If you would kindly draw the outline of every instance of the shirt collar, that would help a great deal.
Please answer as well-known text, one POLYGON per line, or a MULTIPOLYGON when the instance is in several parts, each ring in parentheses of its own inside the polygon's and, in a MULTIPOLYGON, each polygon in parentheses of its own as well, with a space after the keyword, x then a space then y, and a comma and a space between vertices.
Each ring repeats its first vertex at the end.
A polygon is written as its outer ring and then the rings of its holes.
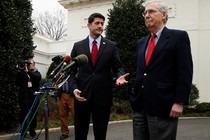
MULTIPOLYGON (((95 39, 97 43, 98 46, 100 46, 101 38, 101 36, 100 36, 96 39, 95 39)), ((93 38, 89 36, 89 43, 91 46, 94 40, 93 38)))
POLYGON ((164 26, 160 28, 161 29, 157 31, 159 32, 156 33, 156 39, 159 39, 163 30, 163 28, 166 26, 164 26))

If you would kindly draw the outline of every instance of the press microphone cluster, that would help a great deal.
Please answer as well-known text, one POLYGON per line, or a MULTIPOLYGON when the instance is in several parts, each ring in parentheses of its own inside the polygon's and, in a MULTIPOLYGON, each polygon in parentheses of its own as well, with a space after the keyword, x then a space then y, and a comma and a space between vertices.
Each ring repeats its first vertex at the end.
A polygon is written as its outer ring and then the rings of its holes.
POLYGON ((77 67, 85 64, 88 63, 88 58, 85 54, 81 54, 81 55, 76 56, 78 57, 72 58, 72 59, 70 63, 61 71, 63 72, 70 72, 72 67, 77 67))
POLYGON ((63 69, 59 78, 57 78, 56 83, 57 87, 60 88, 70 77, 73 71, 80 66, 85 64, 88 63, 88 57, 86 55, 82 54, 80 55, 76 56, 78 57, 72 58, 72 59, 68 65, 63 69))
POLYGON ((51 78, 56 79, 59 75, 60 73, 66 65, 68 65, 71 60, 71 57, 68 55, 64 57, 62 62, 53 70, 49 76, 51 78))

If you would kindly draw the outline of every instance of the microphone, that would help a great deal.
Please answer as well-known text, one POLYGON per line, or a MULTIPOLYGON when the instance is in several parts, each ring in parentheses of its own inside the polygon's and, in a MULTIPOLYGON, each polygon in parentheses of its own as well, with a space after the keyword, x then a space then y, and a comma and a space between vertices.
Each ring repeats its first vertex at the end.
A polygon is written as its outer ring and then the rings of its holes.
POLYGON ((81 54, 74 58, 72 58, 71 62, 63 69, 60 76, 59 77, 58 79, 57 77, 56 84, 59 89, 70 77, 71 76, 70 73, 72 70, 71 68, 74 67, 74 68, 87 63, 88 62, 88 58, 85 54, 81 54))
POLYGON ((69 69, 75 65, 77 66, 75 67, 81 66, 79 65, 83 65, 87 63, 88 63, 88 58, 85 54, 81 54, 81 55, 76 56, 78 57, 72 58, 72 61, 62 70, 65 71, 69 71, 69 69))
POLYGON ((68 54, 67 56, 65 56, 63 61, 63 65, 61 65, 60 69, 53 78, 54 79, 56 79, 60 74, 66 65, 70 62, 71 58, 68 54))
POLYGON ((63 61, 65 62, 63 62, 64 66, 68 64, 70 62, 71 58, 72 57, 68 55, 66 56, 65 56, 63 61))
POLYGON ((60 55, 56 55, 58 56, 54 56, 51 60, 57 64, 61 62, 62 60, 63 62, 64 57, 60 55))
POLYGON ((67 56, 64 57, 62 62, 50 73, 49 77, 51 77, 56 78, 57 76, 55 75, 58 75, 59 70, 61 72, 64 66, 65 66, 70 62, 71 58, 68 54, 67 56))

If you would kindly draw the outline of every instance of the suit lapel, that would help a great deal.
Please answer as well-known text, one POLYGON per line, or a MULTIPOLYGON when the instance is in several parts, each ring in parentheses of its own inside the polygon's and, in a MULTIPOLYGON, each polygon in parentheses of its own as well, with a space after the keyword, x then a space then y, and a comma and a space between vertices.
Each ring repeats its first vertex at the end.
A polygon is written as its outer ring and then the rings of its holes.
POLYGON ((146 36, 142 45, 138 47, 141 47, 139 48, 138 49, 138 59, 141 60, 143 60, 138 62, 142 62, 140 63, 141 67, 145 67, 146 66, 145 63, 145 53, 147 48, 148 42, 150 38, 150 36, 146 36))
POLYGON ((99 60, 102 54, 102 53, 106 47, 106 43, 105 38, 104 40, 102 36, 101 40, 98 53, 95 64, 96 65, 98 60, 99 60))
MULTIPOLYGON (((83 46, 84 44, 84 49, 86 54, 89 59, 90 61, 91 59, 91 65, 92 63, 92 59, 90 50, 89 45, 89 40, 88 36, 85 40, 84 38, 83 46)), ((104 38, 102 36, 101 40, 98 53, 95 64, 95 66, 98 60, 99 60, 103 51, 106 47, 106 42, 104 38)))
POLYGON ((168 41, 169 37, 169 33, 168 32, 167 34, 168 30, 165 26, 161 34, 160 38, 157 43, 154 50, 149 62, 148 65, 154 61, 155 61, 156 58, 158 54, 166 45, 168 41))
POLYGON ((84 47, 85 53, 89 59, 89 60, 93 60, 91 58, 91 55, 89 45, 89 38, 87 37, 84 41, 84 47))

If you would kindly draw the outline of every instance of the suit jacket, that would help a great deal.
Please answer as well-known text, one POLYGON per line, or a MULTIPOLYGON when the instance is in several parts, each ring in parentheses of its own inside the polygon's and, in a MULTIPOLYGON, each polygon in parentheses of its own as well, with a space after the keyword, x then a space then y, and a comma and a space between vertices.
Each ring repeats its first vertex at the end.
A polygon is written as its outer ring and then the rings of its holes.
POLYGON ((133 110, 140 111, 144 110, 146 112, 151 115, 158 116, 169 116, 171 108, 174 103, 179 103, 188 104, 188 101, 192 83, 193 65, 191 53, 190 42, 188 35, 186 31, 176 30, 172 30, 165 27, 164 28, 161 35, 156 45, 152 55, 149 62, 147 66, 145 64, 145 51, 147 47, 150 37, 150 35, 145 37, 138 42, 137 49, 137 66, 135 84, 133 89, 130 95, 130 100, 133 110))
MULTIPOLYGON (((81 54, 83 54, 87 55, 88 59, 88 63, 79 67, 77 71, 76 78, 75 82, 73 82, 72 89, 78 89, 82 91, 81 96, 85 97, 88 103, 91 100, 95 100, 96 104, 102 106, 111 106, 112 104, 112 97, 113 77, 112 72, 116 73, 116 77, 118 77, 124 74, 124 70, 122 69, 122 65, 120 59, 118 50, 115 42, 105 39, 102 36, 98 54, 96 60, 95 65, 92 64, 91 56, 89 46, 89 41, 88 36, 87 38, 81 41, 75 43, 72 50, 71 55, 73 58, 81 54)), ((78 101, 75 102, 78 103, 78 101)))

